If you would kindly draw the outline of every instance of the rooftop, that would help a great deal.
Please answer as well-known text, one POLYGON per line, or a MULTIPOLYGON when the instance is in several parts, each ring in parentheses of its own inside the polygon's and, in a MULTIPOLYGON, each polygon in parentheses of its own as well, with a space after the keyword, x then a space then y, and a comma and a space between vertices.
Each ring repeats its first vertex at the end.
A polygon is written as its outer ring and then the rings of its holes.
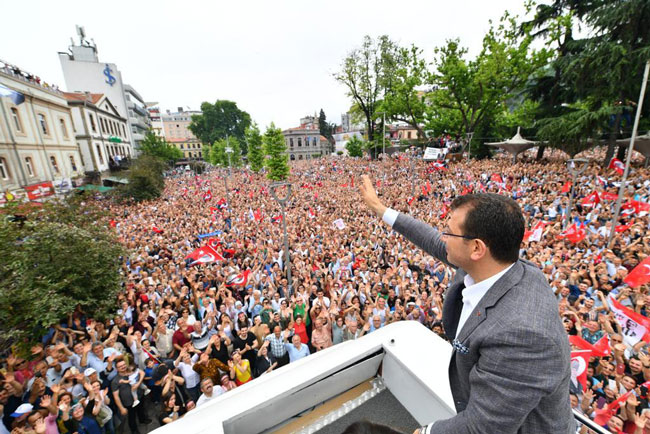
POLYGON ((63 92, 63 96, 67 101, 72 102, 78 101, 79 102, 88 102, 96 105, 103 96, 103 94, 99 93, 72 92, 63 92))
POLYGON ((51 84, 44 81, 38 76, 28 72, 10 63, 0 59, 0 72, 5 74, 17 80, 19 80, 40 88, 49 92, 59 95, 62 93, 57 85, 51 84))

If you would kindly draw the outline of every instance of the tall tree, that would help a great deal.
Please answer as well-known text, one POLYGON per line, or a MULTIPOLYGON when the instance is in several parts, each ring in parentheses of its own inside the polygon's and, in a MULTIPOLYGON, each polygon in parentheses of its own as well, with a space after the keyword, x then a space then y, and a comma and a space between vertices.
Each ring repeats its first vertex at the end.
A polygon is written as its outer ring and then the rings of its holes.
POLYGON ((242 165, 241 156, 241 148, 239 140, 234 137, 226 137, 228 138, 217 140, 211 147, 209 155, 209 160, 211 164, 218 165, 225 167, 239 167, 242 165), (230 148, 233 152, 228 153, 226 148, 230 148))
POLYGON ((167 166, 157 157, 144 154, 138 157, 132 164, 127 176, 128 184, 118 187, 117 191, 117 195, 124 199, 138 201, 142 201, 154 199, 160 197, 164 188, 164 179, 163 174, 167 166))
POLYGON ((346 144, 345 146, 349 156, 352 157, 363 157, 363 149, 364 145, 363 141, 358 138, 357 136, 353 136, 346 144))
POLYGON ((399 48, 395 54, 394 67, 386 72, 385 77, 386 86, 383 99, 380 103, 378 112, 384 112, 386 119, 404 122, 416 129, 419 139, 426 138, 422 126, 425 120, 425 115, 427 107, 426 100, 426 93, 423 89, 429 74, 426 61, 421 57, 422 51, 414 45, 409 48, 399 48))
POLYGON ((253 122, 251 126, 247 130, 246 135, 246 139, 248 150, 248 159, 251 168, 256 174, 263 168, 264 160, 264 155, 261 135, 257 124, 253 122))
POLYGON ((365 36, 361 47, 352 51, 344 60, 340 72, 334 74, 334 78, 346 86, 348 95, 363 114, 367 125, 367 137, 369 142, 373 143, 375 138, 376 124, 376 112, 379 100, 383 95, 385 87, 390 86, 392 73, 394 69, 397 45, 384 34, 375 41, 369 36, 365 36))
POLYGON ((319 115, 319 126, 320 134, 324 136, 328 140, 329 150, 330 153, 333 152, 334 140, 333 135, 335 131, 336 125, 332 123, 328 123, 324 110, 321 107, 319 115))
POLYGON ((140 150, 142 154, 149 155, 159 158, 165 161, 175 161, 184 157, 181 150, 169 143, 162 137, 156 135, 149 131, 140 145, 140 150))
POLYGON ((275 127, 274 123, 271 123, 267 129, 263 137, 264 150, 268 157, 265 164, 268 170, 268 178, 275 181, 285 180, 289 176, 290 170, 289 170, 287 149, 285 139, 281 129, 275 127))
MULTIPOLYGON (((430 99, 434 114, 440 119, 442 111, 451 111, 460 115, 463 133, 474 132, 486 118, 493 117, 502 112, 507 106, 507 102, 515 98, 535 71, 547 63, 550 54, 547 49, 536 50, 531 47, 532 39, 531 34, 518 35, 516 21, 506 13, 497 26, 493 26, 484 37, 482 50, 474 60, 465 59, 468 50, 460 46, 459 40, 449 40, 445 46, 436 49, 435 72, 431 74, 430 83, 435 89, 431 94, 430 99)), ((455 115, 441 118, 454 119, 455 115)))
MULTIPOLYGON (((247 112, 240 110, 235 102, 224 100, 217 100, 213 105, 207 102, 201 103, 201 108, 202 114, 196 115, 192 115, 192 121, 188 128, 200 139, 202 143, 213 143, 219 140, 228 137, 235 137, 241 142, 245 142, 245 131, 250 126, 251 118, 247 112)), ((242 150, 245 155, 247 150, 244 143, 242 150)))

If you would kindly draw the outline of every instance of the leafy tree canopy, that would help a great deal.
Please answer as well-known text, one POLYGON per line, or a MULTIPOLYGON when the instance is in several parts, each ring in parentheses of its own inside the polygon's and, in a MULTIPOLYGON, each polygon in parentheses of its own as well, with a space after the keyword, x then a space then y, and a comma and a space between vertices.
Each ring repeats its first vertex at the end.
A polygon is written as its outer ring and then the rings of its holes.
POLYGON ((251 117, 247 112, 240 110, 235 102, 224 100, 217 100, 213 105, 207 102, 201 103, 201 108, 202 114, 192 115, 192 121, 188 128, 205 144, 214 143, 219 140, 229 137, 233 137, 238 139, 242 145, 242 151, 246 155, 245 135, 246 129, 251 125, 251 117))
POLYGON ((289 176, 290 170, 289 170, 287 149, 285 139, 281 129, 275 127, 274 123, 271 123, 267 129, 263 137, 263 143, 265 152, 268 157, 265 162, 268 172, 267 177, 272 180, 277 181, 285 180, 289 176))
POLYGON ((184 157, 181 150, 166 141, 165 138, 158 136, 149 131, 140 145, 140 150, 142 154, 157 157, 164 161, 175 161, 184 157))

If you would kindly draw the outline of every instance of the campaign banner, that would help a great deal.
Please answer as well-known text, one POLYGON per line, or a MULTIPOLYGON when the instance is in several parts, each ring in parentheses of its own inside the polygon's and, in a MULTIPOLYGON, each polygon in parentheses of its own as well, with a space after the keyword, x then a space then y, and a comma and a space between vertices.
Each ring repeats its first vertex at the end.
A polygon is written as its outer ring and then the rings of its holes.
POLYGON ((50 196, 55 194, 55 190, 52 182, 44 182, 28 186, 24 188, 27 194, 29 200, 36 200, 45 197, 50 196))
POLYGON ((448 149, 443 148, 439 148, 427 147, 422 158, 426 161, 436 160, 440 159, 444 159, 444 158, 448 151, 448 149))

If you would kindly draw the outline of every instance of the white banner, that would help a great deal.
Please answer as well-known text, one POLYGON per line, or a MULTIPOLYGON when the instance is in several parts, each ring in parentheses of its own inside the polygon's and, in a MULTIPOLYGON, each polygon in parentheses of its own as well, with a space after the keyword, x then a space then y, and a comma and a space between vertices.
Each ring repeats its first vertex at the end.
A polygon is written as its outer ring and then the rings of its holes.
POLYGON ((632 319, 625 311, 625 307, 622 305, 611 296, 608 296, 608 302, 609 306, 621 328, 623 333, 623 339, 626 344, 630 346, 633 346, 641 340, 645 335, 647 331, 645 327, 632 319))
POLYGON ((445 159, 444 158, 448 151, 448 149, 427 147, 424 153, 423 158, 425 161, 429 161, 441 159, 445 159))

